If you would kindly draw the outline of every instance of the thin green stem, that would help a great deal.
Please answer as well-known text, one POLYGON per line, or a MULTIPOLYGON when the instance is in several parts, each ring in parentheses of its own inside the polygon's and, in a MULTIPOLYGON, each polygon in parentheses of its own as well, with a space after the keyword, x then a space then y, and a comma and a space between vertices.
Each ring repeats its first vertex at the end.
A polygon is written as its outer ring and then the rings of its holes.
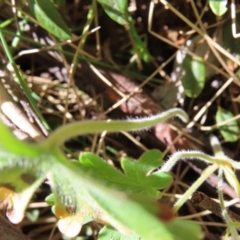
POLYGON ((96 0, 93 0, 90 8, 88 12, 87 19, 87 21, 83 29, 82 36, 83 34, 83 36, 80 41, 79 48, 83 48, 87 39, 88 35, 87 34, 90 28, 90 26, 93 20, 94 16, 94 12, 96 8, 96 0))
POLYGON ((233 239, 238 239, 238 234, 236 228, 233 224, 233 222, 229 215, 228 216, 228 212, 224 204, 224 199, 222 190, 223 176, 223 169, 220 165, 219 170, 218 178, 219 176, 218 188, 218 192, 222 214, 223 218, 225 219, 232 236, 233 239))
POLYGON ((13 58, 10 50, 7 43, 5 38, 3 34, 3 30, 0 26, 0 38, 5 51, 9 61, 11 64, 18 79, 31 105, 34 110, 38 116, 41 121, 48 130, 50 129, 48 126, 47 122, 46 122, 38 108, 34 100, 31 95, 31 91, 24 80, 19 71, 13 58))
POLYGON ((159 114, 158 115, 145 118, 137 119, 121 120, 95 121, 83 121, 71 123, 63 126, 53 132, 42 144, 50 148, 60 147, 65 141, 71 138, 75 137, 79 135, 100 133, 104 131, 111 132, 130 131, 134 131, 148 128, 175 116, 180 117, 184 122, 188 122, 188 116, 184 111, 180 109, 174 108, 159 114))
POLYGON ((0 28, 4 28, 11 24, 14 20, 14 18, 10 18, 6 20, 0 24, 0 28))
POLYGON ((212 147, 214 154, 216 157, 220 157, 224 156, 224 154, 219 141, 217 137, 213 135, 211 135, 210 138, 210 143, 212 147))
POLYGON ((218 169, 218 165, 216 164, 214 164, 208 167, 203 171, 201 175, 191 186, 175 204, 172 211, 177 212, 182 206, 189 198, 199 187, 210 175, 218 169))
MULTIPOLYGON (((232 168, 228 166, 225 166, 224 168, 224 172, 227 182, 228 180, 229 185, 233 187, 239 197, 240 195, 240 186, 238 178, 233 170, 235 168, 236 168, 233 164, 232 168)), ((239 165, 239 163, 234 161, 232 162, 236 164, 239 165)))

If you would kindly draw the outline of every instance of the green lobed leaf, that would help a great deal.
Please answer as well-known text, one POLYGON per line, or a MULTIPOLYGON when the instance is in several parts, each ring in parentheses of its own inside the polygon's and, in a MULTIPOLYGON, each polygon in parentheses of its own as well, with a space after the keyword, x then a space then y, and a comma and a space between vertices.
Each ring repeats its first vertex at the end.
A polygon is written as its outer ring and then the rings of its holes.
POLYGON ((116 22, 122 25, 126 24, 127 22, 126 14, 128 1, 126 0, 97 0, 102 6, 107 15, 116 22))
MULTIPOLYGON (((90 172, 85 172, 86 169, 83 164, 76 161, 69 161, 59 150, 43 144, 35 145, 24 143, 14 138, 4 125, 0 122, 0 130, 5 130, 1 132, 0 143, 0 184, 4 184, 5 188, 9 187, 9 182, 13 185, 9 190, 16 192, 16 195, 20 194, 21 198, 16 197, 13 206, 13 210, 22 209, 17 218, 12 217, 12 221, 19 222, 23 215, 23 211, 34 192, 46 176, 51 187, 55 199, 49 202, 54 203, 55 212, 60 219, 58 225, 61 231, 72 237, 77 235, 85 221, 87 216, 105 224, 111 225, 119 231, 125 233, 132 231, 139 235, 143 239, 158 240, 160 235, 162 240, 175 240, 170 230, 171 222, 165 223, 164 218, 160 218, 160 213, 164 212, 153 198, 145 197, 138 195, 131 195, 126 191, 117 191, 107 185, 94 176, 94 171, 90 172), (21 152, 16 146, 12 146, 13 143, 22 146, 21 152)), ((146 166, 147 155, 142 156, 142 173, 152 169, 146 166)), ((0 191, 1 200, 6 196, 6 191, 1 186, 0 191)), ((198 239, 200 228, 197 228, 192 240, 198 239)), ((150 159, 150 164, 153 168, 158 164, 154 161, 150 159)), ((120 179, 127 179, 126 175, 122 174, 120 179)), ((91 160, 87 163, 91 166, 91 160)), ((96 175, 99 168, 95 170, 96 175)), ((189 233, 186 230, 185 234, 189 233)), ((171 221, 175 224, 177 222, 171 221)))
POLYGON ((141 171, 145 176, 145 173, 147 173, 157 168, 163 164, 165 162, 162 159, 163 155, 161 151, 155 149, 144 152, 142 155, 141 155, 138 161, 138 164, 141 165, 141 171))
POLYGON ((142 155, 140 159, 137 161, 126 157, 122 159, 121 164, 122 167, 131 184, 134 185, 130 188, 137 193, 142 195, 156 197, 160 197, 160 192, 157 190, 164 188, 169 185, 172 181, 172 177, 169 173, 161 172, 156 171, 150 174, 150 171, 152 171, 161 165, 164 162, 160 159, 162 158, 162 153, 157 150, 150 150, 142 155))
MULTIPOLYGON (((84 168, 79 163, 78 165, 74 162, 69 162, 67 161, 63 164, 56 164, 52 171, 53 176, 51 185, 55 196, 55 204, 62 204, 68 212, 70 210, 75 212, 69 213, 69 218, 73 218, 74 214, 76 217, 76 221, 83 221, 77 219, 78 215, 81 217, 87 215, 98 221, 106 223, 116 228, 120 231, 127 232, 131 229, 133 230, 142 237, 146 239, 158 239, 159 234, 163 235, 165 240, 166 239, 172 240, 171 233, 165 231, 165 227, 163 223, 157 219, 157 213, 158 209, 153 200, 137 197, 135 198, 123 192, 115 191, 100 182, 93 179, 86 173, 84 168), (143 219, 138 219, 140 214, 143 219)), ((64 157, 59 155, 58 159, 64 157)), ((63 217, 60 221, 65 219, 63 217)))
MULTIPOLYGON (((152 209, 152 204, 148 200, 144 205, 144 201, 130 198, 124 193, 113 191, 103 184, 97 182, 92 177, 85 173, 80 164, 76 165, 76 162, 67 160, 60 152, 49 149, 41 149, 41 154, 37 157, 30 157, 22 159, 21 156, 12 158, 10 152, 6 155, 0 155, 1 171, 0 180, 0 184, 6 184, 6 188, 12 184, 11 189, 19 195, 19 191, 26 193, 22 199, 21 204, 24 208, 22 208, 18 218, 13 220, 16 222, 21 220, 25 208, 35 190, 43 180, 46 175, 51 176, 48 180, 54 194, 55 211, 60 206, 62 206, 67 215, 62 217, 59 222, 68 223, 63 221, 69 216, 71 222, 76 229, 76 224, 84 225, 84 216, 86 215, 110 224, 117 228, 122 229, 128 228, 133 229, 143 237, 148 235, 150 239, 157 239, 158 234, 164 234, 166 240, 172 240, 171 234, 165 230, 164 226, 157 218, 152 210, 150 211, 148 205, 152 209), (38 177, 37 181, 28 185, 25 180, 19 189, 14 187, 21 178, 20 174, 31 172, 31 178, 38 177), (142 214, 143 219, 147 219, 148 223, 143 226, 144 220, 138 222, 139 214, 142 214), (10 167, 4 176, 2 173, 6 171, 6 166, 10 167), (6 163, 3 171, 3 163, 6 163), (23 188, 31 187, 28 190, 23 188), (122 210, 124 206, 126 212, 122 210), (132 214, 132 210, 137 214, 132 214), (155 230, 150 229, 155 226, 155 230)), ((1 135, 0 142, 1 142, 11 134, 7 130, 5 135, 1 135)), ((5 192, 0 191, 0 198, 5 197, 5 192)), ((30 144, 25 144, 25 146, 30 147, 30 144)), ((18 201, 18 205, 13 207, 20 207, 18 201)), ((6 153, 6 149, 2 148, 6 153)), ((6 142, 6 145, 11 144, 6 142)), ((69 232, 64 228, 68 234, 69 232)), ((78 232, 74 232, 76 235, 78 232)), ((16 140, 17 142, 22 143, 16 140)))
POLYGON ((71 38, 71 34, 67 26, 63 20, 61 16, 55 7, 52 1, 48 0, 27 0, 29 7, 41 26, 54 35, 60 39, 66 40, 71 38))
POLYGON ((196 98, 202 91, 204 87, 205 83, 205 66, 204 61, 203 59, 199 57, 195 57, 188 55, 187 55, 183 61, 182 66, 185 72, 184 75, 181 80, 183 85, 185 94, 189 97, 192 98, 196 98))
POLYGON ((80 155, 79 160, 81 164, 81 166, 87 174, 92 176, 98 181, 103 182, 108 186, 113 186, 116 188, 124 190, 128 184, 128 179, 119 171, 104 161, 104 160, 97 156, 89 152, 85 152, 80 155))
MULTIPOLYGON (((239 128, 238 123, 235 119, 234 121, 232 121, 219 128, 221 134, 226 141, 230 142, 234 142, 238 140, 239 138, 239 128)), ((219 124, 224 121, 225 121, 234 117, 234 115, 229 111, 225 109, 221 108, 219 108, 216 114, 216 123, 219 124)))
POLYGON ((85 153, 81 154, 80 158, 80 162, 85 171, 99 181, 104 182, 107 186, 111 186, 123 191, 127 191, 133 193, 155 197, 160 197, 160 194, 158 190, 163 188, 167 186, 171 183, 172 179, 169 173, 159 172, 155 172, 149 175, 149 172, 159 167, 162 163, 161 159, 162 155, 161 151, 156 150, 152 150, 143 154, 138 161, 128 158, 123 158, 121 162, 122 168, 124 169, 125 175, 120 172, 108 164, 103 160, 97 156, 91 153, 85 153))
POLYGON ((227 6, 228 0, 210 0, 209 3, 209 5, 214 14, 218 16, 221 16, 226 13, 227 9, 226 4, 227 6))

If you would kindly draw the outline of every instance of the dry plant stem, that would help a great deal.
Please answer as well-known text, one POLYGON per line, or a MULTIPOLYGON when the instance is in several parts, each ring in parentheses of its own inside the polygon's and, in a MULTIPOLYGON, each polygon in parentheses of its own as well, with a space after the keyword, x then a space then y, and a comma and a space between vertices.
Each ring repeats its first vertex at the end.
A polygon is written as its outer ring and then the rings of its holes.
POLYGON ((201 29, 205 34, 206 32, 206 30, 204 26, 200 16, 198 12, 195 4, 193 0, 190 0, 191 5, 196 18, 199 25, 201 29))
POLYGON ((222 122, 215 124, 211 126, 200 126, 200 130, 205 131, 210 131, 214 129, 214 128, 218 128, 223 126, 227 124, 236 120, 240 119, 240 114, 238 114, 238 115, 232 118, 226 120, 222 122))
MULTIPOLYGON (((169 4, 168 6, 171 10, 188 24, 196 31, 202 36, 204 37, 212 51, 215 56, 224 68, 229 75, 230 76, 231 76, 237 85, 239 85, 238 81, 236 77, 228 68, 224 61, 216 50, 217 49, 221 52, 226 56, 235 62, 238 60, 236 60, 234 61, 230 55, 222 48, 207 35, 204 28, 203 29, 199 29, 186 18, 173 7, 169 4)), ((195 14, 198 20, 201 22, 201 20, 197 11, 195 7, 195 4, 191 1, 195 14)), ((163 4, 165 4, 165 2, 166 1, 161 1, 164 2, 163 4)), ((238 64, 239 66, 239 63, 238 64)))
MULTIPOLYGON (((149 33, 151 34, 162 41, 165 42, 170 45, 176 48, 185 52, 191 56, 195 57, 199 57, 198 55, 193 52, 186 49, 186 47, 182 46, 180 46, 156 33, 151 30, 152 24, 152 19, 151 17, 153 14, 155 4, 152 1, 150 4, 149 12, 148 29, 149 33)), ((213 69, 218 73, 223 75, 224 77, 229 78, 229 74, 225 73, 223 70, 207 61, 204 63, 213 69)))
MULTIPOLYGON (((233 79, 232 77, 228 79, 224 84, 217 92, 201 109, 196 115, 192 121, 187 125, 187 128, 190 128, 194 126, 195 124, 206 111, 212 104, 228 86, 232 83, 233 79)), ((155 33, 151 30, 152 23, 152 19, 151 17, 153 13, 155 4, 153 3, 155 2, 151 2, 150 5, 149 12, 148 31, 153 35, 163 41, 181 50, 185 50, 184 48, 177 45, 159 35, 155 33)), ((163 154, 165 156, 172 146, 178 141, 181 136, 182 138, 182 133, 181 133, 173 140, 172 144, 167 147, 163 154)), ((218 72, 222 74, 223 76, 228 77, 230 76, 223 71, 220 70, 222 69, 217 68, 211 64, 208 64, 208 62, 205 63, 210 66, 218 72)), ((185 51, 189 54, 193 56, 195 56, 197 55, 189 51, 185 51)), ((162 1, 165 2, 162 4, 166 5, 167 3, 166 1, 162 1)))
MULTIPOLYGON (((204 193, 198 191, 193 194, 191 199, 192 203, 197 205, 202 208, 206 210, 208 210, 221 218, 223 218, 220 204, 215 201, 204 193)), ((240 222, 240 216, 228 209, 227 211, 230 218, 234 221, 240 222)))
POLYGON ((234 62, 239 66, 240 66, 240 61, 238 60, 224 49, 217 43, 213 41, 210 37, 202 32, 201 29, 200 29, 190 21, 182 14, 173 7, 170 3, 165 0, 159 0, 162 4, 166 6, 172 11, 180 18, 185 22, 192 28, 200 35, 204 37, 209 44, 213 45, 216 49, 234 62))
POLYGON ((225 89, 232 83, 233 79, 231 78, 229 78, 224 84, 216 93, 201 109, 196 115, 192 121, 188 124, 187 128, 190 128, 194 126, 195 122, 199 120, 199 119, 202 115, 211 105, 216 99, 216 98, 220 96, 225 89))
MULTIPOLYGON (((229 75, 230 76, 235 80, 236 83, 236 80, 238 85, 238 80, 237 78, 232 71, 231 72, 223 59, 213 46, 211 43, 213 43, 207 39, 206 38, 209 47, 219 62, 223 67, 225 70, 229 75)), ((205 29, 203 25, 198 12, 196 8, 195 3, 191 0, 191 4, 194 11, 195 15, 199 22, 199 24, 203 33, 206 35, 207 34, 205 29)))
MULTIPOLYGON (((203 106, 195 116, 191 122, 185 127, 188 128, 192 128, 195 124, 206 111, 212 104, 228 86, 232 83, 233 79, 231 78, 224 83, 224 84, 210 100, 203 106)), ((166 150, 164 151, 163 155, 165 156, 166 154, 174 143, 178 141, 178 140, 182 135, 182 133, 180 133, 172 143, 172 145, 168 146, 166 150)))
MULTIPOLYGON (((75 84, 74 77, 78 64, 78 58, 79 50, 82 50, 85 44, 87 38, 91 23, 92 23, 94 17, 94 13, 93 13, 96 6, 96 0, 93 1, 87 17, 87 22, 85 26, 84 27, 82 35, 84 35, 84 37, 82 37, 78 45, 72 62, 69 71, 69 79, 67 91, 69 92, 70 85, 74 87, 75 94, 78 102, 78 106, 81 106, 79 98, 77 92, 75 84)), ((68 109, 69 104, 68 102, 68 98, 66 97, 65 109, 68 109)), ((66 122, 66 114, 64 114, 63 123, 64 125, 66 122)), ((81 110, 79 107, 79 116, 81 116, 81 110)))
POLYGON ((127 132, 123 131, 120 132, 127 137, 129 139, 137 146, 144 151, 148 151, 149 149, 139 141, 133 136, 127 132))
POLYGON ((170 62, 174 59, 175 55, 174 53, 173 55, 160 66, 146 79, 137 87, 129 94, 127 95, 116 103, 111 107, 103 113, 99 115, 99 117, 105 115, 110 112, 117 108, 118 107, 125 102, 136 93, 145 85, 156 75, 170 62))
MULTIPOLYGON (((54 45, 48 46, 44 46, 41 48, 34 48, 27 50, 23 50, 18 53, 14 58, 14 60, 16 60, 22 56, 25 55, 33 54, 37 53, 44 52, 51 50, 53 50, 57 49, 62 46, 69 45, 73 48, 77 50, 77 48, 73 43, 79 40, 85 36, 87 35, 85 34, 84 35, 77 37, 71 40, 69 40, 59 43, 55 43, 54 45)), ((79 50, 77 51, 82 51, 78 53, 93 59, 97 60, 99 59, 93 58, 95 57, 89 54, 88 54, 82 50, 83 51, 79 50)), ((99 30, 100 28, 101 27, 96 27, 87 33, 88 36, 89 35, 99 30)))
POLYGON ((112 83, 97 69, 93 64, 89 64, 89 66, 94 73, 108 86, 110 87, 123 98, 125 99, 126 97, 126 95, 120 91, 117 87, 115 87, 113 83, 112 83))

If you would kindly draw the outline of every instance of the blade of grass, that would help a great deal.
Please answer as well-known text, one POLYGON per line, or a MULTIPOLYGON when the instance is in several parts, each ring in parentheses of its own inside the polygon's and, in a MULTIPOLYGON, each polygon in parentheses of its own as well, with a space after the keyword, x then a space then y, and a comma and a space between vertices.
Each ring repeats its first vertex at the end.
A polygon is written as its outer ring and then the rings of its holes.
POLYGON ((19 71, 13 58, 10 50, 3 33, 2 28, 1 26, 0 28, 0 38, 4 49, 9 61, 11 64, 18 79, 19 79, 20 85, 21 85, 23 89, 25 94, 26 94, 27 98, 35 112, 41 121, 44 126, 45 126, 47 130, 50 130, 50 128, 42 115, 35 102, 31 95, 32 93, 19 71))

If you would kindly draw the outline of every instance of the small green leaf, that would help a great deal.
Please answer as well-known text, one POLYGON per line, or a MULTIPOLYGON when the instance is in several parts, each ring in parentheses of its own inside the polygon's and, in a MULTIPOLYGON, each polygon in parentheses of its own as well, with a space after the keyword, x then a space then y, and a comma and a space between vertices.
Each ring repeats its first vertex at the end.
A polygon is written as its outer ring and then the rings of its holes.
POLYGON ((139 240, 140 238, 137 234, 133 233, 130 235, 125 235, 121 233, 113 228, 109 226, 104 226, 99 233, 98 238, 98 240, 107 240, 111 239, 118 240, 139 240))
POLYGON ((226 4, 227 6, 228 0, 210 0, 209 5, 214 14, 218 16, 221 16, 226 13, 227 9, 226 4))
POLYGON ((189 97, 191 98, 195 98, 200 94, 204 87, 205 83, 205 65, 203 59, 199 57, 193 57, 189 55, 187 55, 184 60, 182 64, 182 66, 185 72, 184 75, 181 80, 183 85, 185 94, 189 97))
POLYGON ((54 204, 54 194, 52 194, 48 195, 45 199, 46 203, 51 206, 55 205, 54 204))
POLYGON ((29 6, 31 10, 41 26, 54 35, 60 39, 66 40, 71 38, 71 34, 67 26, 63 20, 61 16, 54 6, 53 2, 52 2, 48 0, 27 0, 29 6))
POLYGON ((29 209, 26 213, 26 217, 32 222, 36 222, 38 220, 40 213, 41 212, 37 209, 34 209, 30 211, 29 209))
MULTIPOLYGON (((238 140, 239 136, 239 128, 238 123, 235 119, 234 121, 232 121, 219 128, 220 130, 220 132, 224 139, 228 142, 234 142, 238 140)), ((234 116, 230 111, 220 108, 219 108, 216 115, 216 123, 219 124, 224 121, 225 121, 234 117, 234 116)))
POLYGON ((111 18, 116 22, 121 25, 123 25, 127 23, 126 14, 128 1, 126 0, 97 0, 102 6, 107 15, 111 18))

